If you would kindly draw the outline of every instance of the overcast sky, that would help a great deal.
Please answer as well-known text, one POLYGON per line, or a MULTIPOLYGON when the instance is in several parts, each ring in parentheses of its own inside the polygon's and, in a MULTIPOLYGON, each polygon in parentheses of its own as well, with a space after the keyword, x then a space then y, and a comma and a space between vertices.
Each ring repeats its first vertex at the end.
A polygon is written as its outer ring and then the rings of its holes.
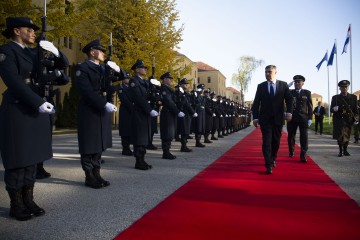
MULTIPOLYGON (((360 1, 356 0, 260 0, 177 0, 177 8, 180 12, 180 23, 184 24, 183 40, 180 45, 179 51, 194 61, 201 61, 219 70, 227 79, 228 87, 231 83, 231 75, 237 71, 240 56, 249 55, 262 60, 266 63, 257 69, 253 76, 248 90, 245 94, 245 100, 253 100, 257 85, 265 80, 264 69, 266 65, 273 64, 278 68, 278 79, 290 82, 293 76, 299 74, 307 78, 303 87, 323 96, 325 102, 328 102, 328 88, 327 61, 323 64, 318 72, 316 66, 324 56, 327 49, 329 56, 336 38, 337 42, 338 80, 346 79, 350 80, 350 47, 347 53, 341 54, 345 41, 349 24, 351 24, 352 32, 352 78, 353 92, 360 89, 360 1)), ((330 90, 330 96, 336 94, 337 87, 336 76, 336 57, 333 66, 329 66, 330 90)))

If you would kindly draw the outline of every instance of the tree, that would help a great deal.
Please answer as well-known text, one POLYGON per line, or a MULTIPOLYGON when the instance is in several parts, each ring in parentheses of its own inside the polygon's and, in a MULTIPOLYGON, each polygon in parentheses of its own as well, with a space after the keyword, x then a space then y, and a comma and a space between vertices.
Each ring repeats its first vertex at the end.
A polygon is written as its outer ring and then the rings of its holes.
POLYGON ((256 57, 250 56, 242 56, 240 59, 240 65, 237 70, 237 73, 232 74, 232 83, 240 88, 242 105, 243 103, 244 105, 244 94, 247 90, 252 77, 252 73, 256 70, 256 68, 262 65, 263 64, 263 60, 258 60, 254 58, 256 57))

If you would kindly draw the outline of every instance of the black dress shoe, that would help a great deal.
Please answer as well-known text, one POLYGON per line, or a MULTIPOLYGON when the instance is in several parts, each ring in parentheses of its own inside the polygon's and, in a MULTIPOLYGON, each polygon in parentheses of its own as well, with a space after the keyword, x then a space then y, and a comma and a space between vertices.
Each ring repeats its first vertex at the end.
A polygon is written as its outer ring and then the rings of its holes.
POLYGON ((193 139, 193 137, 191 136, 187 136, 187 139, 193 139))
POLYGON ((205 145, 199 142, 197 143, 196 143, 195 147, 205 147, 205 145))
POLYGON ((277 165, 276 166, 276 161, 274 159, 272 166, 272 167, 276 167, 277 165))
POLYGON ((162 157, 163 159, 167 159, 171 160, 176 159, 176 156, 172 155, 169 151, 168 153, 164 153, 162 157))
POLYGON ((291 159, 294 155, 294 153, 293 152, 289 152, 289 157, 291 157, 291 159))
POLYGON ((307 161, 306 157, 304 156, 305 157, 301 157, 300 160, 302 162, 306 163, 307 161))
POLYGON ((183 152, 192 152, 192 149, 190 149, 187 147, 181 147, 180 151, 183 152))
POLYGON ((219 139, 215 137, 211 137, 211 140, 217 140, 219 139))
POLYGON ((343 156, 343 152, 341 151, 338 153, 338 157, 342 157, 343 156))
POLYGON ((272 167, 267 167, 266 170, 266 174, 272 174, 272 167))
POLYGON ((152 169, 152 165, 150 165, 146 163, 136 163, 135 165, 135 169, 142 170, 147 170, 152 169))
POLYGON ((205 139, 204 143, 211 143, 213 142, 208 139, 205 139))

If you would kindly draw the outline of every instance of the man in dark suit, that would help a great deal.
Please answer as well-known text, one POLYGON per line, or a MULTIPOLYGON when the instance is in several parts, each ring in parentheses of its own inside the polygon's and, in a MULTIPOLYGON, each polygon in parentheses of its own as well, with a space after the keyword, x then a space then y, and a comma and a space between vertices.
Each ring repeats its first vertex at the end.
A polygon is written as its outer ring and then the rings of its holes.
POLYGON ((319 131, 320 133, 320 135, 322 135, 323 129, 323 120, 325 113, 326 115, 325 109, 322 105, 321 107, 321 101, 319 101, 318 104, 318 106, 314 108, 313 113, 314 115, 315 113, 315 134, 317 134, 318 129, 318 125, 320 125, 319 131))
POLYGON ((308 90, 302 88, 306 78, 300 75, 296 75, 293 77, 295 89, 291 90, 291 94, 293 98, 293 111, 292 120, 287 123, 288 139, 289 157, 294 157, 294 152, 296 132, 299 126, 300 134, 300 144, 301 148, 300 161, 303 162, 307 162, 306 157, 306 153, 308 149, 308 128, 312 122, 312 105, 311 92, 308 90))
POLYGON ((263 143, 262 144, 262 150, 265 161, 266 173, 268 174, 272 174, 272 168, 276 166, 275 162, 280 144, 281 133, 284 122, 284 117, 287 121, 291 121, 292 117, 292 97, 287 83, 276 79, 277 70, 275 65, 268 65, 265 69, 265 73, 266 81, 258 85, 252 108, 253 116, 253 123, 255 127, 260 126, 262 134, 263 143), (284 100, 286 104, 286 114, 284 114, 284 100))

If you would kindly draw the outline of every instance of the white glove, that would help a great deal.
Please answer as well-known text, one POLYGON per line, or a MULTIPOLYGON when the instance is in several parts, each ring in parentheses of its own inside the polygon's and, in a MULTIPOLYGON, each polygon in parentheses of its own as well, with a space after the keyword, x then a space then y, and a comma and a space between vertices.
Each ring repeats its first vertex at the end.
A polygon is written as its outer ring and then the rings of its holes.
POLYGON ((355 120, 354 125, 358 125, 359 123, 360 122, 356 121, 355 120))
POLYGON ((53 53, 56 57, 59 57, 60 55, 59 50, 55 47, 53 43, 45 40, 41 40, 39 43, 41 48, 43 48, 43 49, 53 53))
POLYGON ((312 120, 308 120, 308 127, 310 127, 312 123, 312 120))
POLYGON ((214 112, 212 116, 215 117, 216 117, 216 114, 214 112))
POLYGON ((179 116, 181 118, 185 116, 185 114, 184 113, 180 111, 178 114, 178 118, 179 116))
POLYGON ((198 117, 198 114, 196 113, 194 113, 193 117, 198 117))
POLYGON ((105 106, 106 111, 111 113, 112 112, 116 112, 117 111, 117 107, 114 105, 108 102, 107 102, 105 106))
POLYGON ((54 107, 51 103, 47 102, 43 103, 40 107, 39 105, 39 112, 42 113, 47 113, 51 114, 55 113, 55 111, 54 107))
POLYGON ((153 110, 151 110, 150 115, 152 117, 157 117, 159 114, 157 111, 153 110))
POLYGON ((226 117, 228 117, 227 113, 225 116, 226 117))
POLYGON ((156 79, 150 79, 150 82, 154 85, 161 87, 161 82, 156 79))
POLYGON ((115 71, 118 72, 120 72, 120 68, 116 63, 112 61, 108 61, 107 64, 107 65, 115 71))
POLYGON ((223 115, 220 115, 220 117, 223 117, 223 115))
POLYGON ((235 117, 234 113, 232 116, 235 117))
POLYGON ((334 106, 333 108, 334 112, 337 112, 338 110, 338 106, 334 106))
POLYGON ((198 88, 197 90, 199 93, 202 89, 203 88, 198 88))

